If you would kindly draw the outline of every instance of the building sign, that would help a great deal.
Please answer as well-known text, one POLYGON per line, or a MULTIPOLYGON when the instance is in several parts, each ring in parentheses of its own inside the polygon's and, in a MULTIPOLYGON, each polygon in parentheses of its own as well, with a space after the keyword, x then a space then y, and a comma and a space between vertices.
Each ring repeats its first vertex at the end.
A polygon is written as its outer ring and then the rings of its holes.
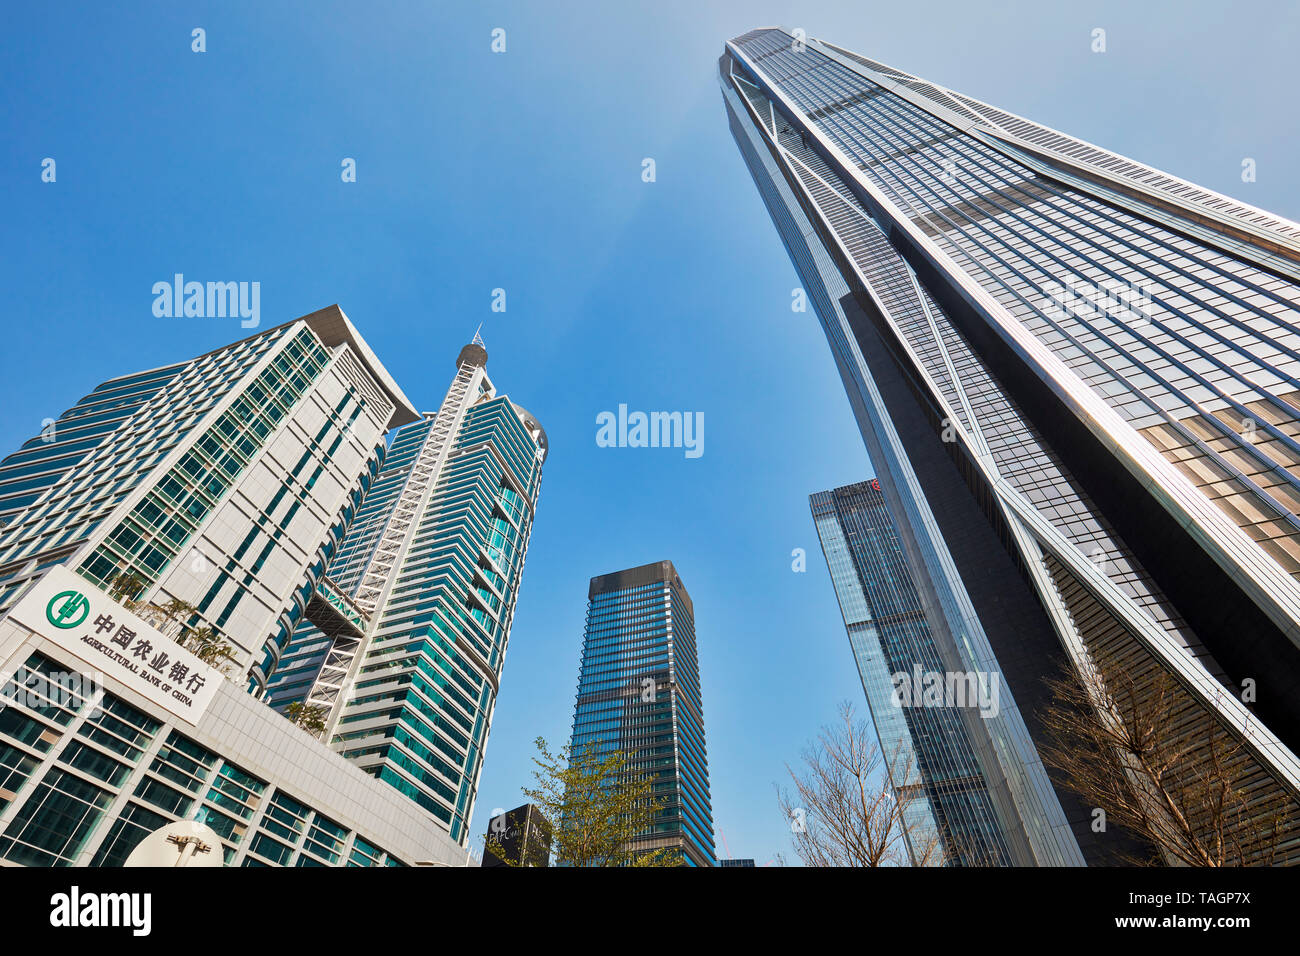
POLYGON ((114 679, 191 726, 196 726, 224 677, 218 670, 202 662, 198 657, 133 614, 103 592, 64 566, 53 567, 11 611, 10 618, 77 657, 96 672, 114 679))

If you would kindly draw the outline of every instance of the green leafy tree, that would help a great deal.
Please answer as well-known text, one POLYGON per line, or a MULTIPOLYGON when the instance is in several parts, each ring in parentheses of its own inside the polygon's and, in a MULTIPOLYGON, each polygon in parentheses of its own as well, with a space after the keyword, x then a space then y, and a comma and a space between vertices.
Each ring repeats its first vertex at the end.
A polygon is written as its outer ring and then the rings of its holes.
POLYGON ((227 665, 237 659, 236 651, 219 633, 209 626, 193 627, 189 623, 197 613, 197 608, 189 602, 176 598, 170 598, 160 603, 143 601, 137 597, 147 589, 148 582, 135 572, 121 571, 113 577, 109 586, 109 594, 131 611, 166 635, 176 639, 181 645, 228 678, 227 665))
POLYGON ((318 737, 326 730, 326 709, 318 705, 309 705, 302 702, 295 702, 288 704, 284 711, 285 716, 297 726, 318 737))
POLYGON ((137 597, 146 589, 148 582, 140 575, 134 572, 124 571, 119 571, 109 580, 109 593, 112 598, 123 604, 130 610, 135 610, 138 604, 137 597))
POLYGON ((159 630, 170 637, 181 636, 182 641, 189 631, 188 622, 198 609, 192 604, 178 598, 170 598, 162 603, 140 603, 133 609, 139 616, 155 626, 159 630))
MULTIPOLYGON (((534 757, 536 786, 521 791, 539 810, 551 828, 554 863, 576 867, 649 866, 682 866, 680 852, 671 848, 639 850, 634 847, 635 838, 652 829, 665 802, 653 796, 654 777, 629 769, 627 754, 618 750, 603 756, 597 753, 594 742, 575 752, 567 745, 557 754, 552 754, 543 738, 535 739, 539 754, 534 757)), ((509 862, 499 844, 489 837, 487 849, 509 862)))
POLYGON ((237 658, 232 647, 222 639, 220 635, 211 628, 206 626, 191 629, 187 629, 183 643, 185 647, 196 655, 200 660, 225 674, 226 665, 237 658))

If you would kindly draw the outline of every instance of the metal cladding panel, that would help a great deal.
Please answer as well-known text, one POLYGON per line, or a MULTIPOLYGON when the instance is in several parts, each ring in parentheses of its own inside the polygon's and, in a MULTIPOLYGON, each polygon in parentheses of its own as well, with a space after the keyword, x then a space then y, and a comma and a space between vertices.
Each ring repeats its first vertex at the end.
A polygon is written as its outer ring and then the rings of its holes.
MULTIPOLYGON (((1251 750, 1282 789, 1295 793, 1300 769, 1286 742, 1300 738, 1300 655, 1296 654, 1300 539, 1300 337, 1295 331, 1300 292, 1293 280, 1294 226, 1024 121, 1015 131, 1037 143, 1037 153, 1008 134, 1016 118, 843 50, 776 30, 758 30, 729 42, 720 67, 733 132, 818 310, 886 492, 898 501, 905 541, 955 623, 950 597, 982 603, 981 567, 966 562, 956 585, 949 571, 962 548, 951 526, 939 538, 934 518, 950 506, 926 488, 929 504, 917 499, 927 433, 957 473, 1017 570, 1061 652, 1075 659, 1095 649, 1070 617, 1052 560, 1101 601, 1131 637, 1251 750), (1243 676, 1270 682, 1266 728, 1230 691, 1243 676), (828 308, 825 269, 824 253, 852 290, 828 308), (916 407, 922 435, 901 423, 916 407), (1224 595, 1216 611, 1205 595, 1224 595)), ((1001 635, 990 665, 1011 668, 1017 652, 1001 635)), ((1047 672, 1046 645, 1026 655, 1030 671, 1047 672)))

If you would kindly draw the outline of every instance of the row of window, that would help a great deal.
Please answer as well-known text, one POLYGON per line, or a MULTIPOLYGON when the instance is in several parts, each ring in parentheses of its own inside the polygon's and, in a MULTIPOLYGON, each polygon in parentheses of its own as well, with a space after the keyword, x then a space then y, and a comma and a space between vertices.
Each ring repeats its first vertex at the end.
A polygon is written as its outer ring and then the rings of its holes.
MULTIPOLYGON (((0 836, 0 858, 29 866, 64 866, 76 864, 120 794, 131 794, 112 821, 89 862, 93 866, 120 866, 143 837, 172 819, 194 819, 207 824, 222 838, 224 858, 230 863, 247 841, 246 865, 339 866, 347 846, 349 830, 172 729, 147 765, 141 761, 163 728, 162 723, 111 694, 93 695, 78 677, 38 652, 31 655, 4 688, 0 719, 0 811, 20 798, 22 803, 0 836), (62 741, 53 765, 36 782, 31 779, 41 760, 62 741)), ((403 865, 355 834, 347 865, 403 865)))

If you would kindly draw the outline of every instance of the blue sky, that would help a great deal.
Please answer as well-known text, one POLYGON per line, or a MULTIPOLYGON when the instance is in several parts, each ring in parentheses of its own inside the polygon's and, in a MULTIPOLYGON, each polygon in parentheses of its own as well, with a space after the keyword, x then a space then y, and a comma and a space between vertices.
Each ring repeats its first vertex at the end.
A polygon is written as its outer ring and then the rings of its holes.
POLYGON ((3 176, 4 375, 0 379, 0 453, 7 453, 104 378, 189 357, 246 335, 236 319, 154 318, 151 287, 180 271, 193 280, 260 281, 262 323, 273 325, 337 301, 419 407, 437 407, 459 349, 482 321, 493 379, 543 422, 552 445, 474 822, 478 835, 492 809, 519 804, 536 735, 562 744, 571 720, 589 577, 670 557, 695 600, 718 853, 767 861, 789 844, 772 788, 841 699, 863 699, 808 509, 807 494, 870 476, 870 467, 816 318, 789 310, 796 277, 729 134, 714 73, 723 40, 756 26, 785 23, 1280 214, 1300 219, 1300 127, 1292 98, 1300 9, 1284 3, 861 3, 674 2, 548 3, 28 4, 12 9, 0 43, 0 172, 3 176), (597 448, 595 417, 618 407, 704 413, 705 451, 597 448), (1089 52, 1094 27, 1107 29, 1107 53, 1089 52), (808 550, 808 572, 791 572, 791 549, 808 550), (190 52, 192 28, 207 30, 207 53, 190 52), (57 160, 57 182, 40 182, 42 158, 57 160), (357 160, 357 183, 340 182, 343 158, 357 160), (489 51, 494 27, 506 29, 507 53, 489 51), (506 289, 507 312, 490 312, 492 289, 506 289), (1244 157, 1257 160, 1257 182, 1240 181, 1244 157), (643 158, 656 160, 657 182, 641 181, 643 158))

